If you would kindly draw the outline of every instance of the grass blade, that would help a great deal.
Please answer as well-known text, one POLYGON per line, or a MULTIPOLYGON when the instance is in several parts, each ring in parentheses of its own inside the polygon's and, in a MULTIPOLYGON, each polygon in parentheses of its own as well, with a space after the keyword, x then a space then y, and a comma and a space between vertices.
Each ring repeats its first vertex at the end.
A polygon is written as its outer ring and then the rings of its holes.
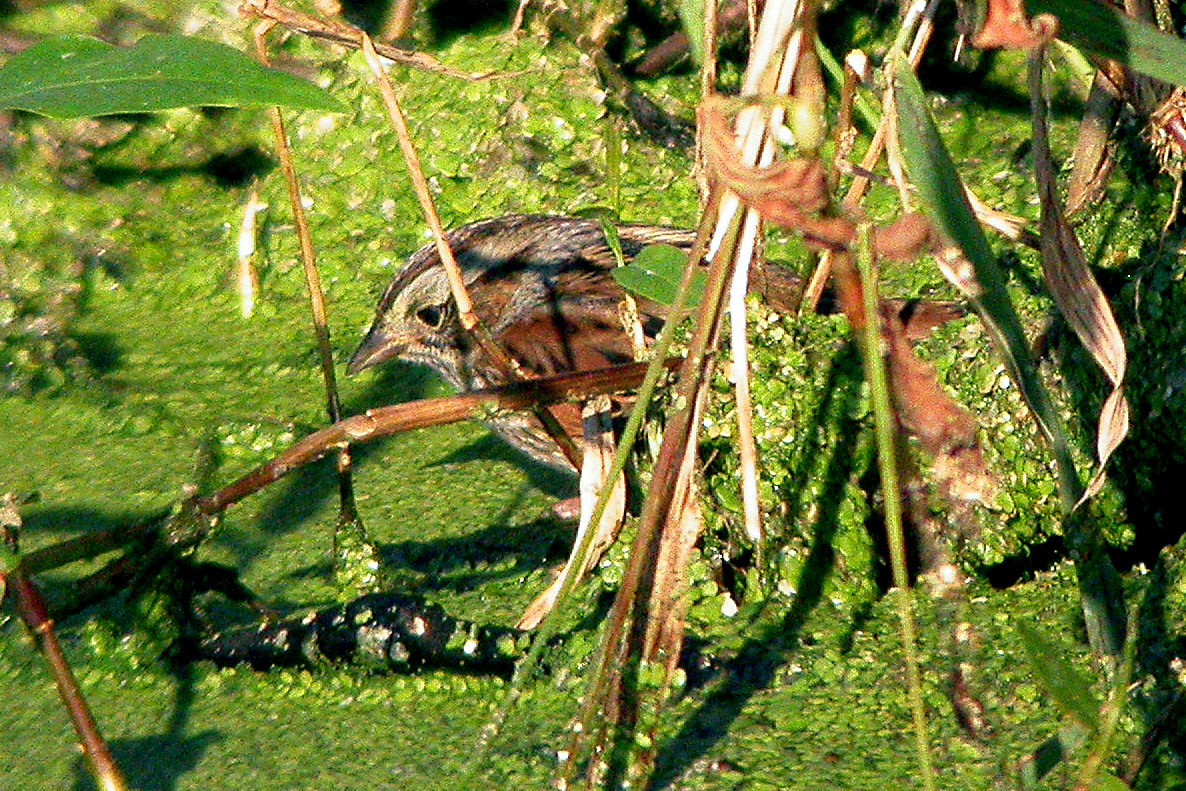
POLYGON ((1059 18, 1059 38, 1087 52, 1115 60, 1139 72, 1172 84, 1186 86, 1186 42, 1155 27, 1125 14, 1120 8, 1095 0, 1025 0, 1024 5, 1029 16, 1046 13, 1059 18))
POLYGON ((1060 421, 1050 397, 1041 382, 1022 327, 1006 290, 1006 280, 971 208, 954 165, 927 109, 923 91, 904 56, 895 55, 893 66, 894 95, 900 144, 909 175, 918 192, 926 214, 943 238, 954 244, 963 260, 945 263, 940 259, 944 273, 966 296, 982 319, 1012 378, 1018 385, 1038 424, 1051 446, 1057 463, 1060 494, 1064 512, 1069 513, 1082 494, 1082 485, 1074 466, 1060 421))

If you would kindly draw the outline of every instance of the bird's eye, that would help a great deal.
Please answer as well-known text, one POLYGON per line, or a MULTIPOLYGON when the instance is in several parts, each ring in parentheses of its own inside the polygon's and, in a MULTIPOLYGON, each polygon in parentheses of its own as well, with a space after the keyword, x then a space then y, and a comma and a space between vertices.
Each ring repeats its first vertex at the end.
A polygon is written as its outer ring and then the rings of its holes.
POLYGON ((439 329, 443 323, 446 313, 446 305, 442 304, 424 306, 415 312, 416 319, 431 329, 439 329))

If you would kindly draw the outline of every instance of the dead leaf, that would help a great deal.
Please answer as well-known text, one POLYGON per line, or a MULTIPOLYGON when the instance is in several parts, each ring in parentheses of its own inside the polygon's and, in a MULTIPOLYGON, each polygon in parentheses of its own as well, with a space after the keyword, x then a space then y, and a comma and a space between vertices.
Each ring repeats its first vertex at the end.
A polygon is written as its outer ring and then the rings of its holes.
POLYGON ((1102 410, 1097 431, 1097 447, 1099 468, 1076 507, 1100 489, 1107 460, 1128 432, 1128 407, 1123 395, 1122 385, 1126 369, 1126 351, 1123 337, 1102 291, 1087 264, 1076 235, 1067 221, 1058 196, 1046 125, 1046 109, 1041 82, 1042 53, 1040 49, 1030 57, 1031 115, 1033 119, 1033 156, 1040 201, 1041 257, 1045 284, 1060 312, 1081 342, 1112 383, 1113 389, 1102 410))
POLYGON ((971 45, 983 49, 1001 48, 1028 49, 1052 39, 1058 32, 1058 19, 1048 14, 1041 14, 1030 20, 1026 15, 1023 0, 988 0, 983 25, 971 37, 971 45))
POLYGON ((613 542, 621 527, 625 509, 625 478, 621 474, 610 484, 613 489, 587 550, 582 557, 581 548, 590 529, 592 511, 613 461, 615 446, 610 416, 611 402, 609 396, 599 396, 587 402, 582 412, 582 423, 584 431, 584 455, 580 479, 581 516, 572 552, 564 568, 548 588, 530 604, 517 624, 518 629, 534 629, 552 609, 560 592, 570 578, 580 578, 590 570, 613 542))

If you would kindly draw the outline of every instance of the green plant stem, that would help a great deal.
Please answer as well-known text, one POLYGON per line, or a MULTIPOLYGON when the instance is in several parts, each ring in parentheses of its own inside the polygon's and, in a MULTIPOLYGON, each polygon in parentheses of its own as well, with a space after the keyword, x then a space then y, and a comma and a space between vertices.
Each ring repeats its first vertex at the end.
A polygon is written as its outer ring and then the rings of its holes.
POLYGON ((1135 665, 1137 636, 1139 632, 1138 619, 1139 605, 1133 603, 1127 618, 1128 628, 1120 665, 1113 677, 1108 698, 1101 709, 1087 755, 1080 769, 1074 789, 1086 789, 1096 787, 1099 773, 1112 748, 1121 716, 1128 701, 1128 687, 1131 682, 1135 665))
MULTIPOLYGON (((702 227, 689 254, 689 261, 670 307, 667 320, 651 348, 651 360, 638 391, 635 404, 620 435, 617 449, 605 480, 611 482, 624 471, 660 377, 666 369, 665 361, 679 322, 691 298, 693 276, 708 244, 709 229, 702 227)), ((504 700, 482 731, 479 741, 479 751, 484 752, 520 696, 523 682, 533 673, 550 638, 556 633, 556 614, 566 603, 579 581, 578 575, 571 575, 560 588, 551 611, 538 626, 527 656, 517 665, 504 700)), ((590 525, 600 524, 613 487, 606 485, 600 491, 590 517, 590 525)), ((591 548, 596 530, 587 530, 579 547, 574 550, 574 556, 580 558, 575 567, 582 567, 586 556, 591 548)), ((702 216, 715 217, 720 190, 712 190, 702 216)), ((475 773, 482 762, 476 761, 472 763, 475 773)), ((595 693, 591 687, 586 693, 586 698, 595 693)))
POLYGON ((865 317, 864 337, 861 345, 874 415, 878 463, 884 498, 884 516, 894 582, 896 588, 895 603, 900 620, 902 645, 916 741, 916 752, 924 791, 934 791, 934 775, 929 752, 929 741, 916 645, 916 639, 902 522, 901 501, 897 467, 896 419, 892 410, 886 369, 881 351, 880 314, 869 237, 870 225, 864 224, 858 230, 857 263, 860 275, 865 317))

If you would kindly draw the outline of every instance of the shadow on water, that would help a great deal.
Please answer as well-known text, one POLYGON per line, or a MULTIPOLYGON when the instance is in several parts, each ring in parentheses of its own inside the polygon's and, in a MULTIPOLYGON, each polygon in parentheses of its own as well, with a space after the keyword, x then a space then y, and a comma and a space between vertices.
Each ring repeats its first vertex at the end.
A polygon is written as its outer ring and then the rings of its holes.
MULTIPOLYGON (((159 735, 133 739, 113 739, 109 744, 113 757, 131 788, 147 791, 175 791, 182 777, 200 764, 207 748, 225 739, 219 731, 205 730, 195 735, 184 735, 195 697, 192 669, 183 666, 176 674, 176 690, 170 719, 159 735)), ((96 785, 81 757, 75 763, 73 791, 94 791, 96 785)))
POLYGON ((167 183, 181 178, 195 175, 208 177, 219 187, 225 189, 238 189, 265 175, 276 166, 275 160, 258 147, 243 147, 229 151, 216 153, 201 162, 145 167, 141 165, 99 164, 93 166, 92 174, 97 184, 119 188, 144 181, 167 183))
MULTIPOLYGON (((485 514, 474 530, 459 536, 428 541, 408 540, 379 548, 395 571, 406 568, 414 572, 431 568, 436 573, 456 571, 459 567, 513 554, 521 556, 515 571, 498 572, 498 577, 536 567, 571 538, 571 530, 546 514, 528 525, 510 526, 524 507, 530 493, 537 490, 557 499, 575 494, 575 478, 535 463, 490 433, 436 457, 429 454, 412 462, 423 468, 460 468, 475 462, 499 461, 520 467, 528 481, 493 514, 485 514)), ((244 572, 271 541, 304 528, 328 507, 335 507, 339 490, 332 456, 296 470, 258 495, 266 499, 253 521, 256 528, 223 540, 236 555, 235 566, 244 572)), ((403 403, 442 395, 440 380, 424 367, 396 362, 383 365, 371 385, 343 405, 343 415, 359 414, 374 406, 403 403)), ((381 461, 390 451, 384 448, 386 438, 352 447, 354 470, 363 470, 381 461)), ((328 547, 332 525, 325 525, 326 558, 289 572, 296 577, 330 574, 328 547)), ((451 577, 440 582, 441 588, 475 587, 489 574, 484 572, 451 577)), ((425 496, 426 507, 432 508, 432 497, 425 496)))
MULTIPOLYGON (((832 541, 840 525, 839 507, 846 484, 861 472, 857 467, 861 425, 847 417, 841 426, 839 441, 831 446, 824 481, 824 489, 818 499, 822 507, 812 533, 811 544, 796 587, 797 596, 783 619, 764 626, 748 638, 732 659, 724 663, 722 677, 676 735, 660 748, 648 788, 655 791, 671 787, 683 772, 720 742, 752 696, 771 685, 778 671, 798 647, 803 626, 820 601, 833 567, 834 551, 832 541)), ((861 380, 854 347, 849 346, 835 361, 823 390, 827 395, 820 403, 808 437, 801 443, 804 448, 817 448, 816 438, 825 431, 824 423, 831 414, 849 415, 860 394, 861 380)), ((795 514, 807 484, 800 475, 794 479, 803 483, 787 497, 788 513, 795 514)))

